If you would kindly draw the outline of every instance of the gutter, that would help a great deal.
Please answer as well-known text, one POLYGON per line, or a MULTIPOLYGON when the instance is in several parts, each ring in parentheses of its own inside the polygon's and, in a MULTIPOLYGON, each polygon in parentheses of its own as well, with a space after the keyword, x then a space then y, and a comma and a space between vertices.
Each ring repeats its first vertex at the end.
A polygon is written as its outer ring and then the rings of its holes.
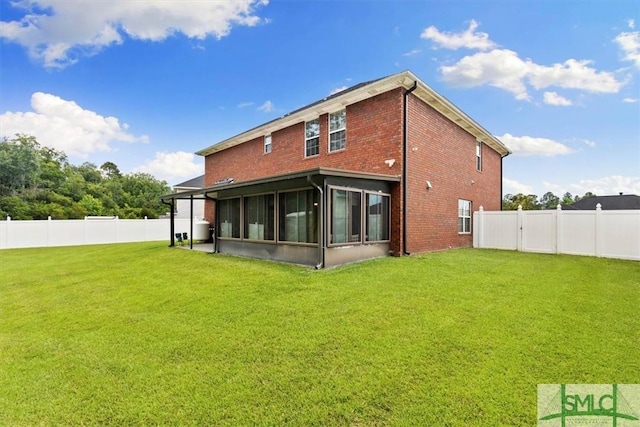
POLYGON ((324 193, 322 188, 314 182, 312 180, 310 175, 308 175, 307 180, 313 187, 317 189, 320 195, 320 204, 319 208, 320 218, 320 228, 319 233, 320 233, 318 245, 319 249, 319 258, 318 256, 319 263, 315 267, 316 269, 320 269, 324 267, 325 261, 324 254, 325 244, 325 235, 324 231, 325 225, 324 198, 324 193))
POLYGON ((407 247, 407 225, 408 221, 407 202, 407 193, 408 185, 407 181, 408 157, 408 95, 417 88, 418 83, 416 79, 413 85, 404 92, 403 105, 403 159, 402 182, 402 191, 403 195, 402 199, 403 215, 403 222, 402 226, 403 230, 403 248, 402 250, 404 255, 409 255, 407 247))

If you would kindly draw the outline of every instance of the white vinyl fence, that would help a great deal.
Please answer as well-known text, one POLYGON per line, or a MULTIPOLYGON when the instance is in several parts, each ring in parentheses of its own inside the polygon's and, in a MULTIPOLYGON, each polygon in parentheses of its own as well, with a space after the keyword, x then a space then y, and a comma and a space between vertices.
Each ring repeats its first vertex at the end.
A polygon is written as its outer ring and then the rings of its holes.
POLYGON ((571 254, 636 260, 640 260, 640 210, 604 210, 598 205, 595 211, 564 211, 559 208, 555 210, 546 210, 524 211, 520 208, 516 211, 484 211, 482 207, 474 213, 473 245, 477 248, 489 248, 515 250, 528 252, 571 254))
MULTIPOLYGON (((170 219, 120 219, 116 217, 100 217, 96 218, 88 217, 83 220, 12 220, 0 221, 0 249, 83 245, 153 241, 170 241, 170 219)), ((190 219, 175 219, 175 232, 190 232, 190 219)))

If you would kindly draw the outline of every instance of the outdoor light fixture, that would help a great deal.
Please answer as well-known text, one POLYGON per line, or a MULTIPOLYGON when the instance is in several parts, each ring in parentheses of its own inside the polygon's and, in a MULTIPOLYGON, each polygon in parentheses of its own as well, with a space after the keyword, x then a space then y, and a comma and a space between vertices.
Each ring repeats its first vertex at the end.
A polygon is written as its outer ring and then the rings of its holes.
POLYGON ((428 189, 432 188, 432 185, 430 181, 426 181, 426 188, 428 189))

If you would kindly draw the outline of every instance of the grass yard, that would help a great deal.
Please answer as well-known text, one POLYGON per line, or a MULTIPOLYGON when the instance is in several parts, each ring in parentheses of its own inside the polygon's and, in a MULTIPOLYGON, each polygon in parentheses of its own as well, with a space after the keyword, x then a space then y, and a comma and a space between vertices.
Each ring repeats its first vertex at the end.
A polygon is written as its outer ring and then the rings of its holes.
POLYGON ((536 424, 538 383, 640 383, 640 262, 596 258, 466 249, 399 258, 380 259, 317 272, 302 267, 168 248, 161 243, 130 244, 0 251, 0 425, 334 425, 523 426, 536 424))

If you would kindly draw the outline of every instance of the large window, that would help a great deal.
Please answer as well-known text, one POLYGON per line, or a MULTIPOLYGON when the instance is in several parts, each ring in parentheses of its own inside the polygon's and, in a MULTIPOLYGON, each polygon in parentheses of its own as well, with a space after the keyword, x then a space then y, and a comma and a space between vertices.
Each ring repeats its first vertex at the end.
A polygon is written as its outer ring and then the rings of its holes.
POLYGON ((482 171, 482 142, 477 140, 476 145, 476 168, 478 171, 482 171))
POLYGON ((344 109, 338 112, 329 114, 329 151, 335 151, 340 150, 345 148, 346 138, 346 110, 344 109))
POLYGON ((240 198, 235 198, 233 199, 226 199, 217 201, 218 206, 219 224, 218 236, 225 238, 240 238, 240 198))
POLYGON ((390 196, 372 193, 366 193, 366 225, 367 229, 366 240, 370 242, 377 241, 385 241, 389 240, 389 206, 390 196))
POLYGON ((309 157, 314 156, 319 154, 319 142, 320 128, 319 119, 315 119, 305 123, 305 157, 309 157))
POLYGON ((266 194, 264 195, 252 196, 244 198, 244 238, 254 240, 274 240, 274 233, 275 207, 274 200, 275 198, 273 194, 266 194))
POLYGON ((297 191, 285 192, 279 194, 279 241, 306 243, 318 243, 318 219, 319 199, 318 192, 310 189, 297 191))
POLYGON ((458 233, 471 233, 471 201, 459 199, 458 208, 458 233))
POLYGON ((361 242, 361 232, 362 212, 361 208, 362 202, 362 193, 359 191, 353 191, 338 189, 331 189, 331 235, 330 244, 341 244, 357 242, 361 242))

